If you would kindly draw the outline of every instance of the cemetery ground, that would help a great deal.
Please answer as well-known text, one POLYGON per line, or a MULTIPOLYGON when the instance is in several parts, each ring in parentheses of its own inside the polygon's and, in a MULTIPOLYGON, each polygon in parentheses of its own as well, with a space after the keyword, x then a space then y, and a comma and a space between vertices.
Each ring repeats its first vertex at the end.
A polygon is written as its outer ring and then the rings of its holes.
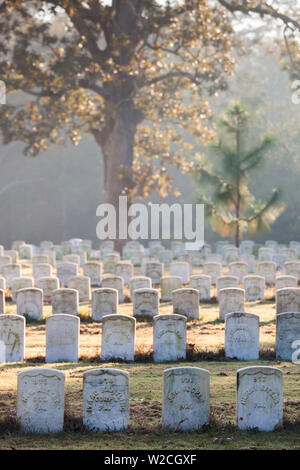
MULTIPOLYGON (((280 362, 275 360, 275 310, 274 289, 268 288, 265 293, 265 301, 245 302, 245 312, 258 314, 260 319, 260 360, 251 362, 231 360, 226 360, 224 353, 224 322, 220 322, 218 305, 214 299, 210 302, 200 304, 200 320, 187 322, 187 358, 186 362, 152 363, 152 344, 153 340, 152 321, 137 321, 135 359, 134 363, 100 361, 101 334, 102 324, 91 321, 91 306, 87 302, 80 304, 79 313, 81 322, 80 333, 80 359, 78 363, 45 364, 45 318, 37 323, 27 319, 26 334, 26 358, 24 363, 9 363, 1 366, 0 399, 0 449, 102 449, 106 450, 163 449, 177 450, 192 449, 300 449, 300 365, 287 362, 280 362), (66 373, 65 420, 65 429, 62 433, 42 435, 34 434, 22 435, 18 429, 16 419, 17 374, 25 368, 38 366, 55 368, 66 373), (198 432, 167 432, 161 428, 161 411, 163 371, 167 368, 186 365, 200 367, 210 371, 210 406, 211 410, 210 425, 198 432), (277 367, 283 370, 284 396, 284 428, 273 432, 239 431, 236 427, 236 371, 240 368, 257 364, 277 367), (85 431, 82 425, 82 382, 83 372, 94 367, 112 367, 130 371, 130 426, 127 431, 112 433, 93 433, 85 431)), ((132 302, 126 302, 119 305, 119 313, 132 315, 132 302)), ((160 314, 172 313, 172 302, 160 303, 160 314)), ((16 313, 16 305, 7 299, 6 304, 6 313, 16 313)), ((44 304, 44 318, 51 314, 51 304, 44 304)))

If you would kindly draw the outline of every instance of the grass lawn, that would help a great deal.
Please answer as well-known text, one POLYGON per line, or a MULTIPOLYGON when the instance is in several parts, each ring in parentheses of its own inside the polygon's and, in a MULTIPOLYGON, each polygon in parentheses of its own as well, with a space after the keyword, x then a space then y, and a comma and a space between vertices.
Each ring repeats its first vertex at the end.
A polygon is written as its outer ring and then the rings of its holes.
MULTIPOLYGON (((300 365, 276 361, 274 352, 275 340, 275 312, 274 291, 268 288, 265 301, 246 303, 246 312, 259 314, 261 326, 260 331, 261 360, 253 362, 229 361, 224 358, 224 323, 218 321, 218 305, 214 302, 201 304, 200 309, 201 320, 189 322, 187 328, 188 360, 184 362, 157 364, 151 363, 152 341, 152 324, 148 322, 137 322, 136 343, 136 363, 101 363, 99 358, 101 345, 101 324, 90 322, 90 304, 80 304, 81 329, 80 344, 80 363, 44 364, 45 348, 45 321, 38 323, 28 323, 26 329, 26 362, 0 365, 0 449, 102 449, 106 450, 123 449, 293 449, 300 449, 300 365), (35 435, 23 435, 18 431, 16 423, 16 399, 17 373, 27 367, 54 367, 66 373, 66 400, 65 431, 59 434, 35 435), (193 433, 166 432, 161 429, 162 372, 165 368, 183 365, 197 366, 208 370, 211 375, 210 397, 211 411, 211 422, 207 429, 193 433), (284 426, 282 430, 270 433, 238 431, 235 424, 236 369, 254 364, 274 366, 282 369, 284 381, 284 426), (130 427, 126 432, 110 433, 87 433, 82 426, 82 376, 84 371, 90 368, 103 366, 119 368, 130 372, 130 427)), ((120 305, 119 313, 132 314, 132 304, 128 302, 120 305)), ((172 313, 171 303, 161 303, 160 313, 172 313)), ((16 313, 16 307, 14 303, 6 301, 6 313, 16 313)), ((44 313, 46 318, 51 312, 50 305, 45 305, 44 313)))

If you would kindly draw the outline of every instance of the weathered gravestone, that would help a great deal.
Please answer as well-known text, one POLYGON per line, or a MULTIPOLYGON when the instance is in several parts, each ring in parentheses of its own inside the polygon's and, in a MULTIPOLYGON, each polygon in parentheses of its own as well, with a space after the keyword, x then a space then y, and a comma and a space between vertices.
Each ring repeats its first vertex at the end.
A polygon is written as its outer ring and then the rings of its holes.
POLYGON ((170 430, 189 431, 194 431, 198 430, 209 423, 209 391, 210 375, 207 370, 196 367, 176 367, 164 371, 163 384, 162 419, 163 427, 170 430))
POLYGON ((226 357, 233 358, 240 360, 259 360, 259 316, 253 314, 241 312, 235 312, 233 313, 228 313, 225 318, 225 353, 226 357))
POLYGON ((49 264, 49 256, 47 255, 34 255, 32 258, 32 263, 33 265, 37 263, 38 264, 45 264, 43 263, 49 264))
POLYGON ((11 314, 5 315, 0 315, 0 363, 15 362, 19 362, 24 361, 25 351, 25 319, 23 316, 11 314))
POLYGON ((216 282, 217 298, 219 297, 219 293, 221 289, 232 287, 233 288, 238 287, 238 278, 235 276, 229 275, 225 275, 217 278, 216 282))
POLYGON ((297 278, 297 282, 299 282, 300 280, 300 261, 288 261, 290 262, 285 262, 283 266, 284 273, 287 275, 295 276, 297 278))
POLYGON ((116 266, 120 261, 120 254, 118 253, 108 253, 103 256, 103 267, 104 273, 108 273, 115 274, 116 266))
POLYGON ((54 291, 53 290, 51 304, 52 302, 52 315, 59 314, 78 315, 79 301, 79 295, 77 290, 68 288, 61 288, 54 291))
POLYGON ((46 323, 46 363, 65 362, 78 362, 79 352, 80 318, 73 315, 57 314, 47 318, 46 323))
POLYGON ((41 241, 40 244, 40 248, 41 250, 50 251, 52 250, 54 245, 52 241, 50 241, 44 240, 46 241, 41 241))
POLYGON ((11 256, 0 256, 0 273, 3 273, 3 266, 12 264, 12 260, 11 256))
POLYGON ((255 259, 254 255, 241 254, 240 257, 240 261, 247 263, 248 269, 248 273, 254 273, 255 271, 255 259))
POLYGON ((275 286, 275 290, 277 290, 283 288, 290 287, 297 288, 297 278, 293 276, 289 275, 283 275, 276 278, 275 286))
POLYGON ((43 291, 44 302, 51 302, 52 300, 52 295, 55 290, 59 289, 59 279, 56 277, 43 277, 39 279, 38 279, 35 286, 43 291))
POLYGON ((115 314, 113 315, 109 315, 103 316, 102 321, 103 326, 102 329, 101 358, 103 361, 115 359, 120 359, 133 362, 134 358, 135 338, 136 322, 135 318, 127 315, 121 315, 115 314))
POLYGON ((19 259, 19 255, 17 251, 15 250, 4 250, 3 254, 4 256, 8 256, 12 259, 12 263, 17 263, 19 259))
POLYGON ((189 283, 189 264, 186 262, 181 262, 177 261, 179 262, 172 262, 170 268, 170 272, 171 276, 176 276, 181 278, 183 284, 185 285, 189 283))
POLYGON ((86 371, 83 375, 83 422, 85 427, 92 431, 100 431, 104 432, 119 431, 126 429, 129 424, 129 373, 123 370, 108 368, 98 368, 86 371))
POLYGON ((30 245, 24 244, 26 245, 21 245, 19 248, 19 255, 21 259, 31 259, 32 257, 32 246, 30 245))
POLYGON ((50 264, 42 263, 34 263, 32 267, 33 275, 35 282, 39 279, 43 277, 51 277, 52 275, 52 267, 50 264))
POLYGON ((164 273, 164 267, 162 263, 158 262, 147 262, 145 268, 145 275, 151 279, 153 285, 154 284, 160 284, 160 281, 164 273))
POLYGON ((211 281, 212 285, 216 285, 216 279, 221 276, 222 266, 220 263, 212 262, 208 263, 204 263, 203 268, 203 274, 208 275, 211 277, 211 281))
POLYGON ((296 355, 296 350, 300 345, 300 313, 289 312, 287 313, 282 313, 277 315, 276 320, 276 358, 285 361, 292 361, 294 352, 296 355))
POLYGON ((133 276, 133 266, 131 262, 127 261, 120 261, 116 266, 116 275, 122 277, 125 285, 129 285, 130 281, 133 276))
POLYGON ((118 293, 117 289, 109 288, 101 288, 95 289, 92 293, 92 317, 93 321, 102 321, 103 316, 113 314, 117 314, 118 310, 118 293))
POLYGON ((133 296, 133 292, 138 289, 145 288, 152 288, 152 282, 150 278, 145 276, 137 276, 131 278, 129 286, 130 288, 130 297, 132 300, 133 296))
POLYGON ((22 432, 43 433, 61 432, 63 430, 64 418, 64 398, 65 374, 59 370, 47 368, 34 368, 24 370, 18 373, 18 379, 17 416, 22 432))
POLYGON ((263 366, 253 366, 237 370, 237 425, 239 429, 257 429, 261 431, 272 431, 282 426, 283 412, 283 390, 282 371, 278 368, 263 366))
MULTIPOLYGON (((78 265, 76 266, 80 266, 80 256, 77 254, 71 254, 67 255, 64 255, 63 258, 63 263, 72 263, 78 265)), ((60 265, 62 264, 61 262, 60 265)))
POLYGON ((257 264, 258 275, 259 275, 265 278, 265 281, 267 285, 273 285, 275 284, 276 274, 276 262, 267 261, 265 262, 261 262, 257 264))
POLYGON ((133 315, 138 318, 152 318, 157 315, 158 315, 159 311, 159 291, 155 289, 143 288, 145 289, 138 289, 134 291, 133 296, 133 315))
POLYGON ((112 275, 103 278, 101 284, 103 289, 104 288, 109 288, 116 289, 118 292, 118 302, 120 303, 124 302, 124 282, 123 278, 119 276, 112 275))
POLYGON ((166 314, 164 315, 158 315, 154 317, 153 330, 153 358, 154 362, 159 362, 174 361, 180 359, 186 360, 186 317, 182 315, 170 314, 166 314))
POLYGON ((239 255, 238 248, 237 248, 234 246, 226 246, 223 248, 224 264, 226 266, 232 262, 238 261, 239 257, 239 255))
POLYGON ((300 312, 300 289, 296 288, 284 288, 276 290, 276 312, 277 314, 289 312, 300 312))
POLYGON ((3 276, 6 280, 7 287, 11 287, 11 280, 17 277, 22 277, 22 269, 20 264, 16 264, 12 263, 10 264, 4 265, 2 268, 2 272, 3 276))
POLYGON ((220 320, 225 320, 226 314, 234 312, 244 312, 245 293, 244 289, 236 288, 225 288, 220 290, 219 295, 219 316, 220 320))
POLYGON ((172 299, 172 292, 177 289, 181 288, 182 279, 178 276, 165 276, 161 278, 161 300, 164 301, 171 301, 172 299))
POLYGON ((79 294, 79 302, 85 302, 89 301, 91 297, 91 293, 90 278, 86 276, 73 276, 68 279, 68 288, 77 290, 79 294))
POLYGON ((246 276, 248 273, 248 264, 242 261, 237 261, 229 264, 229 271, 230 275, 235 276, 238 278, 238 282, 241 283, 245 275, 246 276))
POLYGON ((274 251, 272 248, 268 247, 260 247, 258 251, 258 258, 260 262, 271 261, 273 260, 274 251))
POLYGON ((209 301, 211 298, 211 276, 198 274, 200 275, 192 275, 190 279, 190 287, 197 290, 199 292, 199 296, 200 302, 203 301, 209 301))
POLYGON ((100 287, 101 283, 102 273, 102 265, 100 262, 90 261, 83 265, 83 275, 89 277, 91 286, 100 287))
POLYGON ((173 314, 185 315, 189 319, 199 319, 199 294, 198 290, 190 288, 183 288, 175 290, 172 294, 173 310, 173 314))
POLYGON ((264 296, 265 278, 261 276, 255 275, 249 275, 244 277, 244 286, 246 302, 247 301, 264 300, 264 296))
POLYGON ((23 276, 25 277, 21 277, 13 278, 11 281, 11 289, 12 299, 15 303, 16 299, 16 294, 18 290, 25 288, 33 288, 34 286, 34 279, 31 277, 27 277, 23 276))
POLYGON ((68 262, 62 262, 57 265, 57 276, 59 280, 61 288, 63 285, 64 287, 68 285, 68 281, 70 277, 77 276, 78 274, 78 266, 76 263, 68 262))
POLYGON ((19 315, 24 315, 36 320, 41 320, 43 317, 43 290, 36 288, 24 288, 17 291, 16 295, 17 313, 19 315))

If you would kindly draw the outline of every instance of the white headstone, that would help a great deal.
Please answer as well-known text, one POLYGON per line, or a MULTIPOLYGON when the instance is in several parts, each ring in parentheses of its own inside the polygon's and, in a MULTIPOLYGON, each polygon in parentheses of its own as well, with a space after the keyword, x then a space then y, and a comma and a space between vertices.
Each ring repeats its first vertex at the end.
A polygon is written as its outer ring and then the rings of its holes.
POLYGON ((175 290, 181 288, 182 279, 178 276, 165 276, 161 278, 161 300, 164 301, 171 301, 172 299, 172 294, 173 290, 175 290))
POLYGON ((276 290, 276 312, 277 314, 289 312, 300 312, 300 289, 296 288, 284 288, 276 290))
POLYGON ((52 296, 52 313, 53 315, 57 314, 61 314, 78 315, 79 301, 79 294, 77 290, 68 288, 61 288, 53 291, 52 296))
POLYGON ((43 277, 51 277, 52 275, 52 267, 50 264, 42 263, 34 263, 33 266, 33 275, 35 282, 39 279, 43 277))
POLYGON ((116 265, 120 262, 120 257, 119 253, 108 253, 103 256, 103 265, 104 273, 108 273, 115 274, 116 269, 116 265))
POLYGON ((216 283, 217 294, 217 298, 219 297, 219 293, 221 289, 232 287, 233 288, 238 287, 238 279, 236 276, 230 275, 225 275, 217 278, 216 283))
POLYGON ((211 276, 211 281, 212 285, 216 285, 216 279, 221 276, 222 267, 220 263, 211 262, 209 263, 204 263, 203 268, 203 274, 211 276))
POLYGON ((147 262, 145 268, 145 275, 151 279, 153 285, 154 284, 160 284, 160 281, 164 273, 164 267, 162 263, 158 262, 147 262))
POLYGON ((34 286, 34 281, 32 277, 24 276, 25 277, 21 277, 13 278, 11 281, 11 287, 12 299, 15 303, 16 299, 16 294, 18 290, 25 288, 33 288, 34 286))
POLYGON ((86 276, 73 276, 68 279, 68 288, 77 290, 79 293, 79 302, 85 302, 89 301, 91 297, 91 293, 90 278, 86 276))
POLYGON ((120 359, 128 361, 133 361, 134 359, 135 337, 136 321, 132 316, 115 314, 113 315, 107 315, 102 317, 102 333, 101 356, 101 360, 105 361, 115 359, 120 359))
POLYGON ((101 288, 95 289, 92 293, 92 317, 93 321, 102 321, 103 316, 113 314, 117 314, 118 310, 118 290, 111 288, 101 288))
MULTIPOLYGON (((276 358, 285 361, 293 361, 293 353, 296 353, 295 342, 299 342, 300 338, 300 313, 289 312, 285 313, 277 314, 276 321, 276 358)), ((299 361, 299 355, 295 358, 299 361)))
POLYGON ((198 430, 204 425, 209 424, 209 391, 210 375, 207 370, 196 367, 176 367, 164 371, 163 386, 162 419, 163 427, 174 431, 174 429, 181 431, 193 431, 198 430))
POLYGON ((244 277, 244 283, 245 297, 246 301, 264 300, 264 296, 265 278, 261 276, 253 275, 249 275, 244 277))
POLYGON ((64 396, 65 374, 59 370, 47 368, 34 368, 24 370, 18 373, 18 384, 17 415, 22 432, 40 433, 59 432, 63 431, 64 417, 64 396))
POLYGON ((203 301, 209 301, 211 298, 211 276, 205 275, 192 275, 190 279, 190 287, 194 289, 198 290, 199 294, 200 302, 203 301))
POLYGON ((190 288, 183 288, 173 291, 172 297, 173 296, 173 314, 185 315, 189 319, 199 319, 199 294, 198 290, 190 288))
POLYGON ((101 283, 102 273, 102 265, 100 262, 90 261, 83 265, 83 272, 84 276, 86 276, 90 278, 90 282, 91 286, 100 287, 101 283))
POLYGON ((116 275, 122 277, 125 285, 129 285, 130 281, 130 280, 133 276, 133 266, 131 262, 127 261, 120 261, 116 266, 116 275))
POLYGON ((20 264, 16 264, 12 263, 13 264, 8 264, 2 267, 2 272, 3 276, 6 280, 7 287, 11 287, 11 280, 17 277, 22 277, 22 269, 20 264))
POLYGON ((225 315, 229 313, 236 312, 244 312, 245 293, 244 289, 236 288, 225 288, 220 290, 219 295, 219 316, 220 320, 225 320, 225 315))
POLYGON ((80 318, 73 315, 57 314, 47 318, 46 323, 46 363, 67 362, 78 362, 79 350, 80 318))
POLYGON ((152 288, 152 282, 150 278, 145 276, 136 276, 131 278, 129 286, 130 288, 130 294, 131 300, 133 297, 133 292, 138 289, 143 288, 152 288))
POLYGON ((284 273, 288 275, 294 276, 297 278, 297 282, 299 282, 300 280, 300 261, 288 261, 290 262, 285 262, 283 267, 284 269, 284 273))
POLYGON ((233 358, 240 360, 259 360, 259 316, 255 314, 234 312, 235 313, 228 313, 225 318, 225 351, 226 357, 233 358))
POLYGON ((6 256, 8 255, 4 256, 2 256, 4 255, 0 256, 0 273, 4 272, 2 270, 3 266, 7 265, 12 264, 12 257, 10 256, 6 256))
POLYGON ((47 255, 34 255, 32 258, 32 264, 36 264, 37 263, 39 264, 44 263, 49 264, 49 256, 47 255))
POLYGON ((118 292, 118 299, 119 303, 125 302, 124 301, 124 282, 123 278, 119 276, 112 275, 110 276, 104 277, 101 282, 102 288, 112 288, 117 290, 118 292))
POLYGON ((108 368, 99 368, 86 371, 83 375, 83 423, 90 431, 100 431, 104 432, 119 431, 126 429, 129 424, 129 373, 123 370, 108 368))
POLYGON ((33 319, 37 320, 41 320, 43 317, 43 290, 36 288, 24 288, 17 291, 16 293, 17 315, 25 315, 33 319))
POLYGON ((26 245, 21 245, 19 248, 19 255, 21 259, 31 259, 32 257, 32 246, 30 245, 24 244, 26 245))
POLYGON ((39 279, 38 279, 36 283, 36 287, 42 290, 44 298, 44 302, 49 302, 49 304, 52 300, 52 294, 55 290, 59 289, 59 279, 56 277, 43 277, 39 279))
POLYGON ((57 265, 57 276, 60 282, 61 287, 62 286, 67 286, 69 278, 78 275, 78 266, 76 263, 70 262, 62 262, 57 265))
POLYGON ((15 362, 19 362, 24 361, 25 351, 25 318, 22 316, 11 314, 5 315, 0 315, 0 363, 15 362))
POLYGON ((239 429, 251 429, 255 428, 261 431, 272 431, 282 426, 283 412, 283 392, 282 371, 278 368, 263 366, 253 366, 237 370, 237 425, 239 429))
POLYGON ((186 285, 187 284, 189 283, 189 264, 186 262, 178 262, 180 261, 171 263, 170 270, 170 275, 173 276, 177 276, 181 278, 182 280, 182 284, 186 285))
POLYGON ((230 275, 235 276, 238 278, 239 283, 242 283, 243 278, 248 274, 248 264, 242 261, 237 261, 229 264, 229 269, 230 275))
POLYGON ((154 317, 153 332, 153 358, 154 362, 160 362, 175 361, 179 359, 186 360, 186 317, 182 315, 170 314, 166 314, 164 315, 158 315, 154 317))
POLYGON ((138 318, 142 317, 147 318, 152 318, 157 315, 158 315, 159 311, 159 291, 155 289, 143 288, 145 289, 138 289, 134 291, 133 296, 133 315, 138 318))
POLYGON ((293 276, 289 275, 283 275, 278 277, 277 276, 275 283, 275 290, 277 290, 283 288, 290 287, 297 288, 297 278, 293 276))
POLYGON ((262 262, 258 263, 257 267, 259 275, 265 278, 265 281, 267 285, 273 285, 275 284, 276 274, 276 263, 269 261, 265 261, 267 262, 262 262))

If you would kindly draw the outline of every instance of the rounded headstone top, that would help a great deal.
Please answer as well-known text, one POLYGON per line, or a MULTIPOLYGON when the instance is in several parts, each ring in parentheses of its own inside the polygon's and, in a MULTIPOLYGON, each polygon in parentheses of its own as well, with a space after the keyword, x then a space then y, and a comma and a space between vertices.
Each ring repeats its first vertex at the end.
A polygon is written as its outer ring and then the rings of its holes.
POLYGON ((173 319, 186 322, 187 320, 186 316, 178 314, 174 314, 172 313, 170 314, 163 314, 154 316, 153 319, 154 323, 161 320, 163 321, 167 320, 171 320, 173 319))
POLYGON ((93 368, 95 369, 91 369, 84 372, 83 375, 84 380, 88 378, 90 376, 99 376, 107 374, 113 376, 117 376, 121 375, 125 377, 128 381, 129 379, 129 372, 122 370, 114 368, 93 368))

